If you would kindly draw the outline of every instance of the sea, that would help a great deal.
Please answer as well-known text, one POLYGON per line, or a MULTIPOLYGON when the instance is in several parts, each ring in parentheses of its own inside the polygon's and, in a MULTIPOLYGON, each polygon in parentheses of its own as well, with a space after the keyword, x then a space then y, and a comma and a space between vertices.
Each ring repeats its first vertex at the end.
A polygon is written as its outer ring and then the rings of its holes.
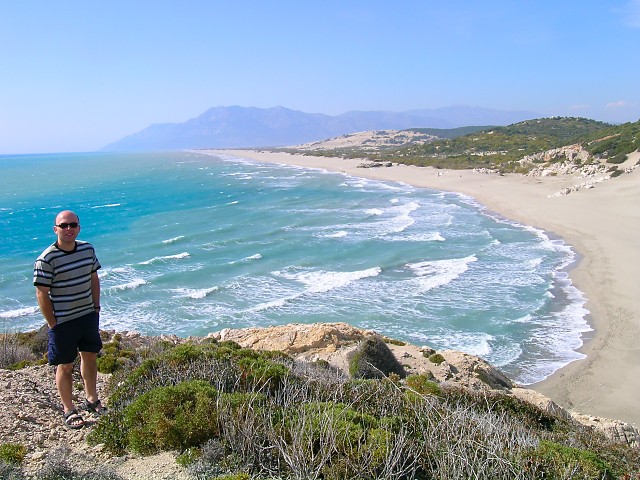
POLYGON ((578 350, 589 327, 584 295, 573 286, 567 270, 577 259, 571 246, 543 231, 502 218, 466 196, 393 182, 375 181, 322 170, 258 162, 247 158, 194 151, 151 153, 85 153, 0 156, 0 227, 4 244, 0 254, 0 329, 5 332, 30 331, 45 324, 36 303, 32 280, 34 259, 56 239, 52 228, 57 212, 68 208, 80 215, 80 238, 94 244, 101 264, 102 328, 135 331, 148 335, 201 336, 224 329, 297 323, 344 322, 420 346, 464 351, 484 358, 521 384, 534 384, 582 355, 578 350))

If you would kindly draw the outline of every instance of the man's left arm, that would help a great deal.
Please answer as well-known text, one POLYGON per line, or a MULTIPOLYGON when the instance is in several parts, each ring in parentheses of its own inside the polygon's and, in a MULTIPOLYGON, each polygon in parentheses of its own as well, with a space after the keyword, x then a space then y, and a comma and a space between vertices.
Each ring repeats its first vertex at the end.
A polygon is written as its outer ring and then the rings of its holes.
POLYGON ((91 287, 93 304, 96 311, 99 311, 101 306, 100 301, 100 282, 97 271, 94 271, 91 275, 91 287))

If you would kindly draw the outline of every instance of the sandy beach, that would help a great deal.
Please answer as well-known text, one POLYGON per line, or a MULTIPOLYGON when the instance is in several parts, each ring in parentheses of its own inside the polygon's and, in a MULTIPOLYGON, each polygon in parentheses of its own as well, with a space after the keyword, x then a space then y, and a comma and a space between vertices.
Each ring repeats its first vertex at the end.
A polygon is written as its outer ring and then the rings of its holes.
MULTIPOLYGON (((595 188, 578 190, 567 195, 554 196, 559 190, 585 182, 572 176, 525 177, 515 174, 501 176, 470 171, 436 170, 432 168, 401 165, 373 168, 358 168, 362 160, 310 156, 247 150, 224 150, 216 153, 240 156, 260 161, 323 169, 366 178, 402 182, 416 186, 467 194, 494 212, 525 225, 533 226, 560 237, 579 254, 580 259, 570 271, 570 277, 576 287, 584 293, 590 313, 587 320, 594 331, 585 334, 584 345, 580 350, 587 358, 572 362, 545 380, 530 387, 544 394, 560 405, 572 411, 620 420, 640 428, 640 410, 637 406, 640 395, 640 169, 597 184, 595 188)), ((640 153, 635 152, 626 165, 640 160, 640 153)))

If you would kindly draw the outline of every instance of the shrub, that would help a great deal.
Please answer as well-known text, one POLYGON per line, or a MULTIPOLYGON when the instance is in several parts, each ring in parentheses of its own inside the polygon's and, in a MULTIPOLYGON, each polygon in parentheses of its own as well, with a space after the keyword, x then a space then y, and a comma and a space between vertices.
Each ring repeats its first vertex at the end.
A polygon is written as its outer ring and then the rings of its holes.
POLYGON ((607 162, 613 164, 621 164, 625 162, 629 156, 625 153, 621 153, 613 157, 608 159, 607 162))
POLYGON ((0 334, 0 368, 9 368, 15 370, 30 364, 34 360, 34 356, 30 348, 21 343, 20 339, 17 335, 9 334, 0 334))
POLYGON ((401 378, 406 378, 406 373, 403 366, 399 363, 389 348, 381 337, 376 335, 362 341, 356 350, 351 356, 349 363, 349 374, 355 378, 376 379, 382 378, 392 373, 398 374, 401 378))
POLYGON ((163 450, 181 450, 196 446, 215 436, 218 431, 218 422, 216 401, 219 395, 215 389, 204 381, 189 381, 174 386, 158 387, 138 397, 130 404, 120 411, 109 415, 117 415, 117 419, 107 422, 99 422, 87 438, 92 444, 103 443, 115 453, 128 449, 144 454, 148 454, 163 450))
POLYGON ((0 444, 0 460, 6 463, 11 464, 21 464, 23 461, 27 453, 27 449, 24 445, 20 444, 10 443, 0 444))
POLYGON ((406 342, 399 340, 385 337, 384 340, 387 343, 397 346, 405 346, 406 344, 406 342))
POLYGON ((430 361, 436 365, 439 365, 445 361, 445 359, 442 355, 438 353, 433 353, 435 354, 432 354, 428 357, 429 361, 430 361))
POLYGON ((554 442, 543 440, 530 454, 530 459, 537 465, 536 474, 541 478, 575 478, 599 480, 606 479, 614 479, 613 473, 611 467, 597 455, 592 452, 580 449, 564 446, 554 442))
POLYGON ((406 381, 407 386, 416 392, 422 395, 429 395, 438 396, 442 394, 442 390, 440 386, 437 382, 432 381, 433 377, 433 374, 429 375, 425 374, 418 375, 412 375, 407 378, 406 381))
POLYGON ((73 460, 69 455, 69 451, 65 448, 60 448, 51 452, 47 457, 44 465, 36 474, 34 478, 41 480, 124 480, 109 468, 103 465, 101 466, 97 465, 87 470, 77 468, 74 464, 73 460))
POLYGON ((110 341, 104 344, 101 353, 97 360, 98 371, 107 374, 113 373, 124 366, 133 362, 133 360, 137 355, 135 351, 123 347, 122 343, 122 339, 119 334, 115 334, 110 341))

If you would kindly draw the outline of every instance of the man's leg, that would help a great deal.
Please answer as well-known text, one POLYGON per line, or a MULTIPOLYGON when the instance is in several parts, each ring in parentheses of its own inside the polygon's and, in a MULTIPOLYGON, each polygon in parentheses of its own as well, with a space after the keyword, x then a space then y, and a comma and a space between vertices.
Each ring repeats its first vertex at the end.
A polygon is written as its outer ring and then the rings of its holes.
POLYGON ((97 353, 89 352, 80 352, 81 361, 80 370, 83 378, 86 397, 88 401, 92 403, 98 401, 97 388, 97 353))
POLYGON ((56 383, 59 395, 62 402, 65 414, 75 409, 72 398, 73 378, 72 378, 74 363, 62 364, 56 366, 56 383))

